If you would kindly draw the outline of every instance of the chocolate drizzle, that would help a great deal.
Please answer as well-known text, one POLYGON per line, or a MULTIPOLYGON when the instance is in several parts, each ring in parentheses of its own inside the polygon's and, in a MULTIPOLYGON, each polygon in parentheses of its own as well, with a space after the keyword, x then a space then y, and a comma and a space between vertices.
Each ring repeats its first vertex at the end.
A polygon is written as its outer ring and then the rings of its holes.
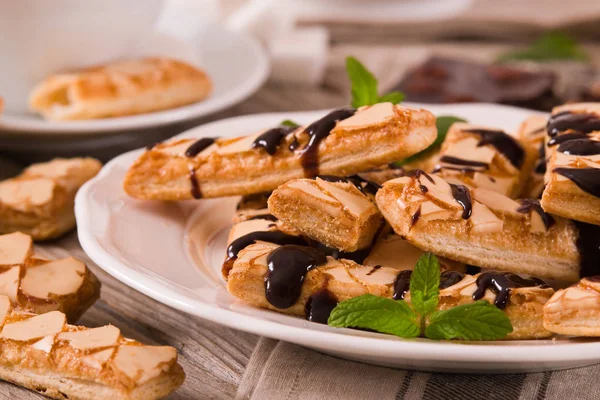
POLYGON ((284 245, 272 251, 267 257, 268 271, 264 280, 265 290, 265 296, 268 302, 275 307, 282 309, 288 308, 295 304, 299 297, 301 292, 303 282, 308 271, 326 263, 326 256, 321 252, 314 248, 304 246, 292 245, 284 245))
POLYGON ((474 161, 459 158, 450 156, 444 156, 440 158, 439 162, 455 165, 469 167, 488 168, 489 166, 490 165, 484 162, 474 161))
MULTIPOLYGON (((578 156, 589 156, 596 155, 600 154, 600 142, 592 140, 588 138, 582 138, 580 139, 574 139, 563 142, 558 148, 559 152, 569 155, 578 156)), ((563 136, 561 135, 559 138, 563 136)))
POLYGON ((277 217, 271 214, 259 214, 246 219, 247 220, 267 220, 271 221, 276 222, 278 221, 277 217))
POLYGON ((580 256, 580 276, 583 277, 594 276, 600 274, 600 226, 585 223, 576 221, 573 221, 578 230, 578 237, 576 243, 580 256))
POLYGON ((416 211, 411 217, 411 227, 415 225, 418 221, 420 219, 421 213, 421 208, 419 207, 416 211))
POLYGON ((406 176, 417 179, 420 179, 421 176, 423 176, 429 180, 432 184, 435 184, 435 181, 427 173, 422 170, 418 169, 413 169, 415 170, 411 170, 406 173, 406 176))
POLYGON ((459 282, 464 278, 464 274, 460 272, 456 271, 443 271, 440 276, 440 280, 439 289, 445 289, 449 287, 454 285, 459 282))
POLYGON ((327 324, 329 316, 338 303, 332 293, 325 289, 323 289, 310 296, 307 301, 305 307, 305 315, 307 320, 313 322, 324 324, 327 324))
POLYGON ((536 212, 541 218, 547 230, 555 224, 555 219, 549 214, 544 211, 541 206, 539 200, 533 199, 522 199, 518 201, 521 203, 521 206, 516 210, 517 212, 527 214, 531 212, 536 212))
POLYGON ((191 186, 191 194, 194 199, 200 199, 202 198, 202 194, 201 192, 199 183, 196 176, 195 171, 192 166, 191 168, 190 166, 189 175, 191 186))
POLYGON ((375 195, 381 187, 381 185, 363 178, 358 175, 354 175, 347 177, 342 177, 327 175, 318 175, 317 177, 325 181, 330 182, 343 182, 352 184, 364 194, 370 194, 375 195))
POLYGON ((597 115, 589 113, 576 113, 569 111, 564 111, 550 116, 547 126, 547 131, 549 136, 553 137, 557 135, 561 132, 569 131, 573 131, 586 134, 595 131, 600 130, 600 119, 597 115))
POLYGON ((479 300, 483 298, 487 289, 489 289, 496 294, 494 305, 502 310, 506 307, 510 294, 511 289, 515 288, 530 287, 538 287, 545 288, 549 287, 544 281, 538 278, 524 278, 516 274, 508 272, 499 272, 492 271, 482 273, 476 280, 477 289, 472 296, 473 300, 479 300))
POLYGON ((463 185, 450 184, 450 185, 454 199, 461 205, 463 209, 462 218, 465 219, 470 219, 472 212, 472 202, 471 198, 470 193, 467 187, 463 185))
POLYGON ((547 171, 545 147, 543 143, 542 143, 539 148, 538 153, 538 159, 534 168, 534 172, 538 174, 543 174, 547 171))
POLYGON ((577 139, 587 138, 587 135, 583 133, 579 133, 575 132, 577 133, 568 133, 557 136, 556 136, 551 139, 547 143, 549 147, 553 147, 554 146, 570 140, 577 139))
POLYGON ((255 232, 252 232, 236 239, 227 247, 227 259, 224 264, 224 269, 229 269, 228 266, 232 265, 237 257, 239 252, 248 246, 258 241, 262 241, 282 245, 294 245, 305 246, 308 244, 302 237, 290 235, 279 231, 259 231, 255 232))
POLYGON ((561 175, 567 178, 577 185, 582 190, 596 197, 600 198, 600 169, 596 168, 565 168, 561 167, 553 169, 553 172, 561 175))
MULTIPOLYGON (((360 249, 354 252, 346 252, 333 248, 327 246, 319 242, 314 242, 317 248, 326 255, 331 257, 337 260, 340 259, 345 259, 353 261, 361 265, 371 252, 372 246, 367 247, 363 249, 360 249)), ((374 236, 377 237, 377 235, 374 236)))
POLYGON ((186 158, 187 157, 194 157, 214 143, 216 139, 214 138, 201 138, 188 147, 188 148, 185 153, 186 158))
POLYGON ((334 128, 337 122, 348 118, 354 115, 357 110, 353 108, 342 108, 331 112, 322 118, 314 122, 307 127, 304 132, 309 135, 309 139, 308 143, 302 151, 301 158, 301 162, 305 176, 309 178, 317 176, 319 173, 318 148, 321 141, 327 137, 334 128))
POLYGON ((470 129, 464 131, 477 134, 482 138, 478 144, 479 147, 486 145, 491 145, 499 152, 505 156, 516 168, 521 168, 524 161, 525 153, 521 145, 514 138, 502 131, 481 129, 470 129))
POLYGON ((280 126, 268 130, 257 137, 252 144, 252 148, 264 148, 269 155, 273 155, 276 151, 283 138, 296 129, 296 127, 288 126, 280 126))
POLYGON ((400 272, 395 279, 393 286, 394 290, 392 298, 395 300, 403 300, 410 287, 410 279, 412 275, 412 270, 405 270, 400 272))

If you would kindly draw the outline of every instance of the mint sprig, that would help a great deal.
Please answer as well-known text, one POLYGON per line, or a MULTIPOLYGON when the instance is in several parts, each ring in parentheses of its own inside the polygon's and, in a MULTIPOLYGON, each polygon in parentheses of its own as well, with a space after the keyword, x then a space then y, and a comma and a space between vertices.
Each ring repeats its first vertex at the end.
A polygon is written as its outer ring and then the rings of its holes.
POLYGON ((420 159, 428 156, 439 149, 445 139, 450 126, 456 122, 468 122, 460 117, 452 116, 440 116, 436 118, 437 136, 435 141, 426 149, 418 153, 403 160, 399 161, 394 164, 401 166, 414 162, 420 159))
POLYGON ((440 275, 439 261, 435 255, 426 253, 419 259, 411 276, 410 287, 411 306, 403 300, 395 301, 390 299, 367 294, 340 302, 331 313, 327 323, 331 326, 367 329, 406 338, 411 338, 423 335, 428 338, 438 340, 462 339, 467 340, 492 340, 501 339, 513 331, 510 320, 501 310, 484 300, 458 306, 445 310, 435 311, 438 306, 440 275))
POLYGON ((404 94, 400 92, 391 92, 380 97, 378 93, 378 81, 371 72, 366 69, 364 65, 354 57, 350 56, 346 58, 346 68, 348 76, 351 82, 352 107, 357 108, 362 106, 373 105, 382 102, 390 102, 394 104, 400 103, 404 98, 404 94))
POLYGON ((415 337, 420 334, 420 329, 416 321, 416 315, 407 303, 376 296, 370 294, 367 294, 341 302, 332 312, 328 320, 328 325, 336 327, 347 327, 369 329, 406 338, 415 337))
POLYGON ((292 120, 287 119, 278 124, 281 126, 287 127, 296 128, 300 127, 300 125, 292 120))
POLYGON ((535 41, 528 47, 522 50, 511 51, 503 54, 498 57, 498 62, 527 60, 541 62, 563 60, 588 61, 589 57, 578 45, 576 41, 571 37, 561 32, 548 32, 535 41))

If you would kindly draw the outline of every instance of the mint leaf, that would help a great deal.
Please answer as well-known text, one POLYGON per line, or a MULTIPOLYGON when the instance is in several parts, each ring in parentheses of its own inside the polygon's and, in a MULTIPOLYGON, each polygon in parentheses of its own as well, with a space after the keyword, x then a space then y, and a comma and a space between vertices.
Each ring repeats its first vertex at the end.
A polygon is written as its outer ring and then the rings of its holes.
POLYGON ((411 275, 410 284, 410 290, 411 304, 416 313, 420 314, 421 317, 424 318, 435 310, 438 304, 439 287, 440 279, 440 265, 437 257, 429 252, 419 258, 411 275))
POLYGON ((513 51, 502 54, 498 58, 499 62, 519 60, 529 60, 541 62, 559 60, 568 60, 585 61, 589 60, 588 55, 581 49, 573 38, 561 32, 548 32, 534 42, 526 49, 513 51))
POLYGON ((335 327, 350 327, 368 329, 401 337, 409 338, 419 336, 420 330, 417 324, 415 314, 407 303, 403 301, 397 301, 368 294, 346 300, 339 303, 330 314, 328 321, 329 325, 335 327))
POLYGON ((278 125, 282 126, 296 128, 298 128, 300 125, 293 121, 288 119, 283 121, 278 125))
POLYGON ((403 101, 405 97, 404 93, 395 91, 394 92, 390 92, 386 94, 378 99, 378 102, 390 102, 393 104, 397 104, 403 101))
POLYGON ((426 149, 416 154, 401 161, 394 163, 398 166, 402 166, 416 161, 423 157, 425 157, 438 150, 444 141, 448 131, 451 125, 456 122, 468 122, 461 118, 454 116, 440 116, 436 118, 437 136, 436 140, 426 149))
POLYGON ((513 330, 510 320, 503 311, 484 300, 481 300, 474 303, 461 305, 431 314, 428 325, 425 330, 425 336, 431 339, 440 340, 460 339, 467 340, 495 340, 503 338, 513 330))
POLYGON ((372 105, 377 103, 379 98, 377 91, 377 81, 373 74, 366 69, 356 58, 350 56, 346 58, 346 69, 351 82, 352 106, 356 108, 367 105, 372 105))

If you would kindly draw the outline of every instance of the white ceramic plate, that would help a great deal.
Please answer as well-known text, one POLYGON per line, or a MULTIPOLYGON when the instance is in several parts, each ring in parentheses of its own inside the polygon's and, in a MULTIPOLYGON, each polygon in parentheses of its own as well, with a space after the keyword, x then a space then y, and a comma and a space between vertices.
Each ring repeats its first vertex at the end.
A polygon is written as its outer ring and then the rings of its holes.
POLYGON ((0 118, 0 137, 6 135, 37 135, 41 133, 54 134, 84 135, 132 130, 137 130, 171 124, 211 114, 241 101, 257 90, 267 78, 269 70, 269 62, 265 52, 254 38, 230 31, 218 25, 205 25, 190 43, 184 43, 177 39, 165 40, 164 36, 158 34, 142 45, 135 55, 156 55, 173 56, 197 63, 208 72, 214 83, 213 93, 203 101, 174 109, 140 115, 93 120, 56 122, 44 120, 34 114, 17 114, 6 111, 0 118), (181 54, 187 50, 192 54, 181 54))
MULTIPOLYGON (((424 339, 406 340, 384 335, 353 330, 332 328, 293 317, 245 306, 227 293, 220 272, 225 252, 225 242, 237 199, 219 199, 174 203, 143 201, 128 198, 121 188, 122 180, 127 169, 141 151, 135 151, 118 157, 105 166, 98 176, 80 189, 76 201, 76 212, 80 242, 87 254, 106 271, 124 283, 157 300, 182 311, 234 328, 295 343, 341 357, 380 365, 446 372, 520 372, 568 368, 600 362, 600 341, 563 339, 532 341, 504 341, 480 343, 437 342, 424 339)), ((273 126, 288 117, 306 124, 324 115, 325 111, 313 112, 264 114, 229 119, 198 127, 184 133, 181 137, 216 136, 236 136, 273 126)), ((450 114, 460 116, 471 122, 499 127, 513 132, 522 120, 534 112, 503 106, 478 104, 469 105, 426 106, 438 115, 450 114)))

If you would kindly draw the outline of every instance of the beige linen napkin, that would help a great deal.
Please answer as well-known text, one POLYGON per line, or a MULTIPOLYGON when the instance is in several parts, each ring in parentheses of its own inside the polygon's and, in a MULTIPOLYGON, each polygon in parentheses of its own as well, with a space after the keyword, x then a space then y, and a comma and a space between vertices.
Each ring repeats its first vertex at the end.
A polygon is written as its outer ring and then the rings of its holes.
POLYGON ((236 400, 276 400, 317 399, 321 400, 358 399, 377 399, 476 400, 480 399, 493 400, 563 400, 568 399, 591 400, 600 398, 600 382, 597 378, 600 371, 600 365, 561 371, 525 374, 488 375, 427 373, 379 367, 345 360, 323 354, 295 345, 261 337, 252 355, 236 395, 236 400))

